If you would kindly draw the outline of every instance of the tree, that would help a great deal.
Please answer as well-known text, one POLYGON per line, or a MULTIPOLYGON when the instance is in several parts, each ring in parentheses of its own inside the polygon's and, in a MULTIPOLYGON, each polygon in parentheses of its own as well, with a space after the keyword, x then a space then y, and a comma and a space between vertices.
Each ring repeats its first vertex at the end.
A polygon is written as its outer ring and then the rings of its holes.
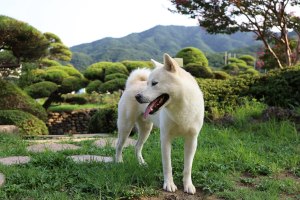
POLYGON ((176 6, 176 10, 171 10, 171 11, 190 16, 193 18, 198 18, 199 25, 205 28, 210 33, 225 33, 230 34, 238 31, 249 32, 253 32, 257 35, 257 39, 262 41, 265 47, 276 60, 278 67, 282 69, 284 65, 289 66, 292 64, 291 59, 292 56, 288 38, 288 26, 290 25, 291 15, 287 13, 287 8, 290 6, 294 6, 299 4, 299 0, 270 0, 268 1, 262 0, 208 0, 204 1, 196 0, 170 0, 176 6), (279 42, 284 46, 285 63, 282 63, 272 47, 271 42, 275 40, 279 42))
POLYGON ((186 65, 190 63, 195 63, 201 66, 207 67, 208 65, 208 61, 204 54, 200 49, 193 47, 186 47, 179 51, 176 55, 176 57, 184 59, 183 60, 183 64, 186 65))

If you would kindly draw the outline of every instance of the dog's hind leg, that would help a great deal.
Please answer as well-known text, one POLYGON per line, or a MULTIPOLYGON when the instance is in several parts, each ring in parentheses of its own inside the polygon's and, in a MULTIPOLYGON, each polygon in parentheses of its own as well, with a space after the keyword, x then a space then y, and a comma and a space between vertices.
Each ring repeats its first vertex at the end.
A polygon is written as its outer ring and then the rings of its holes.
POLYGON ((142 117, 139 117, 136 123, 138 130, 139 135, 138 136, 138 140, 135 147, 135 152, 139 163, 142 164, 146 164, 143 158, 142 153, 143 146, 146 141, 148 138, 152 129, 153 125, 153 123, 148 121, 143 120, 142 117))
POLYGON ((134 121, 130 121, 127 119, 118 119, 118 141, 116 147, 116 162, 123 162, 122 152, 123 148, 123 147, 132 130, 134 126, 134 121))

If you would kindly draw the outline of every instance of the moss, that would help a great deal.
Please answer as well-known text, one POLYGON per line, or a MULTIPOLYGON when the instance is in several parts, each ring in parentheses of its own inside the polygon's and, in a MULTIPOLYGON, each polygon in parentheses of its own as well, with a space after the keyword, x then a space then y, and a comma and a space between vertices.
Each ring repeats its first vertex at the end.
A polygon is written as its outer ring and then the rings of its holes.
POLYGON ((0 124, 7 125, 15 125, 20 128, 20 133, 23 135, 28 135, 32 136, 37 135, 48 135, 48 130, 44 122, 39 119, 31 114, 29 113, 18 110, 0 110, 0 124))
POLYGON ((47 114, 44 108, 28 95, 18 87, 10 82, 3 80, 0 79, 0 110, 19 109, 32 114, 40 119, 44 121, 46 121, 47 117, 47 114))

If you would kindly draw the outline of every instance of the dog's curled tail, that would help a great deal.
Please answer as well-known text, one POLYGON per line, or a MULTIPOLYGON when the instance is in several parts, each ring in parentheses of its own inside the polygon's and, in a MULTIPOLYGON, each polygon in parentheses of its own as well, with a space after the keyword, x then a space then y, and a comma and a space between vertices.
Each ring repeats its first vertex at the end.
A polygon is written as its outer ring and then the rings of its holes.
POLYGON ((135 84, 140 81, 147 81, 150 73, 151 73, 151 70, 146 68, 138 68, 131 72, 126 82, 126 88, 130 87, 131 85, 135 84))

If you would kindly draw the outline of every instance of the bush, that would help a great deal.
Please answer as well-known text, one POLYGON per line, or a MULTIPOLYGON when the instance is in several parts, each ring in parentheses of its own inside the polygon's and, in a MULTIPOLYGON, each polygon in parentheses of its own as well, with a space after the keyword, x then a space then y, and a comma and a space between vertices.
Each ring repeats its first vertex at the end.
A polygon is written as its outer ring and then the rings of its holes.
POLYGON ((43 67, 58 66, 62 65, 58 62, 54 60, 52 60, 45 58, 46 59, 42 59, 40 63, 43 67))
POLYGON ((120 78, 118 79, 116 79, 108 81, 100 85, 100 92, 105 93, 105 92, 109 92, 111 93, 115 91, 122 90, 124 90, 126 82, 126 79, 120 78))
POLYGON ((65 98, 65 102, 71 104, 77 104, 82 105, 87 103, 87 101, 84 97, 80 96, 71 96, 73 97, 69 97, 65 98))
POLYGON ((90 94, 93 92, 100 92, 100 87, 102 83, 100 80, 93 80, 95 81, 91 81, 86 88, 86 92, 90 94))
POLYGON ((254 66, 255 60, 255 58, 253 56, 249 55, 243 55, 238 58, 238 59, 242 60, 246 62, 248 66, 254 66))
POLYGON ((33 99, 29 96, 17 86, 7 81, 1 80, 0 78, 0 110, 19 109, 32 114, 40 119, 44 121, 46 121, 47 117, 47 114, 44 108, 33 99))
POLYGON ((187 71, 192 75, 195 77, 200 78, 213 78, 214 76, 212 71, 210 67, 206 66, 201 66, 200 64, 194 63, 190 63, 188 64, 183 68, 187 71))
POLYGON ((46 72, 43 76, 43 78, 44 80, 53 82, 57 84, 61 84, 63 80, 69 76, 67 73, 60 69, 48 69, 50 70, 46 70, 46 72))
POLYGON ((102 108, 93 115, 89 123, 89 132, 94 133, 111 133, 117 130, 117 115, 118 115, 117 111, 117 107, 115 104, 114 106, 110 106, 102 108))
POLYGON ((196 63, 200 65, 201 66, 207 67, 208 65, 208 61, 207 59, 201 50, 198 49, 193 47, 187 47, 179 51, 176 55, 177 58, 183 58, 183 62, 184 66, 190 63, 196 63))
POLYGON ((77 91, 85 86, 85 82, 84 79, 72 76, 73 77, 70 77, 66 78, 62 81, 61 86, 59 89, 60 92, 63 93, 69 93, 75 91, 77 91))
POLYGON ((95 80, 97 79, 102 81, 103 83, 105 79, 106 74, 107 75, 117 73, 121 73, 127 75, 128 75, 128 71, 126 67, 121 63, 115 62, 116 63, 110 62, 99 62, 89 66, 84 73, 84 75, 87 79, 91 80, 95 80))
POLYGON ((297 67, 287 68, 283 70, 275 70, 271 71, 264 75, 260 78, 256 80, 250 90, 250 94, 257 98, 262 100, 269 105, 274 106, 289 107, 300 106, 300 66, 295 66, 297 67))
POLYGON ((25 92, 33 98, 37 99, 38 98, 48 97, 51 93, 58 89, 58 85, 52 82, 47 81, 43 81, 43 82, 36 83, 29 86, 24 89, 25 92))
POLYGON ((39 119, 31 114, 18 110, 0 110, 0 124, 5 125, 15 125, 20 128, 20 133, 23 135, 28 135, 32 136, 39 135, 48 135, 48 130, 44 122, 39 119))
POLYGON ((112 73, 114 74, 110 74, 106 76, 105 77, 105 82, 116 79, 120 78, 125 79, 129 78, 128 77, 127 75, 120 73, 112 73))
POLYGON ((83 75, 75 68, 71 66, 50 66, 52 67, 48 67, 46 70, 46 72, 53 70, 60 70, 66 73, 70 76, 78 77, 79 78, 83 78, 83 75))
POLYGON ((215 79, 225 80, 231 78, 231 76, 227 73, 223 71, 213 71, 214 76, 214 80, 215 79))
POLYGON ((153 68, 152 62, 150 61, 132 61, 127 60, 120 62, 126 67, 129 72, 130 72, 138 68, 153 68))

